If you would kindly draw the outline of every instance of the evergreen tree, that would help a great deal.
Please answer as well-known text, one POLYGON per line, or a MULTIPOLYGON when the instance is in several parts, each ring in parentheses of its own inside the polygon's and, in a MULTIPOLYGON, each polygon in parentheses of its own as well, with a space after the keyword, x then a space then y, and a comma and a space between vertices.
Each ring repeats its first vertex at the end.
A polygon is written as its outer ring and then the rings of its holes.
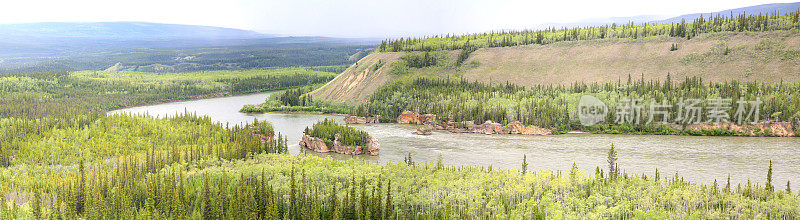
POLYGON ((292 163, 290 171, 290 185, 289 206, 289 213, 288 218, 291 219, 299 219, 299 215, 297 196, 297 187, 295 177, 295 170, 294 161, 292 161, 292 163))
POLYGON ((76 213, 80 215, 84 213, 85 191, 85 177, 86 179, 84 162, 82 159, 79 164, 79 168, 80 178, 78 187, 77 191, 77 195, 75 209, 76 213))
POLYGON ((386 192, 386 204, 384 207, 384 211, 383 211, 385 220, 394 219, 394 207, 392 203, 391 190, 391 178, 388 182, 386 192))
POLYGON ((772 162, 770 159, 767 175, 765 186, 765 189, 771 192, 775 190, 774 189, 772 182, 772 173, 773 175, 772 166, 772 162))
POLYGON ((786 188, 785 190, 787 194, 791 195, 792 193, 792 191, 790 186, 790 182, 791 181, 787 180, 786 188))
POLYGON ((615 179, 618 172, 616 168, 617 154, 614 144, 612 143, 608 153, 607 161, 609 165, 609 179, 613 180, 615 179))
POLYGON ((526 158, 526 157, 525 153, 523 156, 522 168, 521 168, 523 176, 525 173, 526 175, 528 164, 526 158))
POLYGON ((731 191, 730 177, 730 173, 727 178, 726 185, 724 190, 726 193, 730 193, 731 191))
POLYGON ((654 180, 656 181, 660 181, 660 173, 658 169, 658 168, 655 169, 654 180))
MULTIPOLYGON (((40 198, 41 196, 38 190, 36 190, 34 194, 33 203, 31 209, 31 211, 35 219, 41 219, 42 217, 41 203, 40 198)), ((4 196, 2 195, 0 195, 0 196, 4 196)))

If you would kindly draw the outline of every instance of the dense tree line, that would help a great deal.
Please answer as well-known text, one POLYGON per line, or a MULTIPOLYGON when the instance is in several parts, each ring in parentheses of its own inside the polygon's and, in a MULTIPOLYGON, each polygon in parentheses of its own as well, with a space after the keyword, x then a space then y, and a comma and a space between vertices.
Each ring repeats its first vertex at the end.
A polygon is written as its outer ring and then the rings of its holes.
MULTIPOLYGON (((733 122, 737 109, 736 103, 740 100, 744 101, 761 100, 759 121, 777 121, 798 123, 800 119, 800 84, 795 82, 787 83, 766 83, 733 81, 716 83, 705 82, 699 77, 686 78, 678 82, 668 76, 664 81, 628 78, 627 82, 620 81, 613 83, 576 83, 569 86, 540 85, 529 88, 525 88, 509 84, 492 85, 478 82, 468 82, 462 79, 447 79, 424 77, 407 77, 388 82, 376 91, 363 108, 353 108, 352 113, 363 115, 382 115, 382 120, 393 121, 404 110, 435 114, 441 119, 449 119, 460 122, 469 121, 480 123, 489 120, 505 124, 514 121, 565 131, 573 129, 598 130, 622 129, 626 133, 656 133, 665 128, 655 124, 646 124, 647 116, 651 109, 641 108, 641 123, 621 123, 629 125, 609 127, 614 124, 616 116, 613 107, 619 106, 624 98, 641 98, 643 107, 649 104, 663 104, 671 108, 679 108, 683 99, 700 99, 723 98, 730 99, 730 108, 724 110, 733 122), (583 95, 591 95, 599 98, 611 108, 606 116, 606 123, 592 127, 581 127, 577 117, 577 100, 583 95)), ((698 121, 706 122, 713 119, 706 114, 700 114, 698 121)), ((673 119, 679 117, 680 111, 670 111, 667 117, 673 119)), ((711 104, 703 102, 696 107, 707 110, 711 104)), ((667 129, 662 132, 677 132, 667 129)))
POLYGON ((330 75, 322 76, 296 73, 296 74, 289 76, 258 76, 246 78, 223 79, 217 80, 230 85, 230 91, 237 93, 273 90, 301 86, 311 84, 325 83, 333 79, 336 76, 330 75))
POLYGON ((349 113, 353 107, 347 104, 339 103, 333 103, 314 99, 310 93, 322 84, 315 84, 317 85, 305 86, 274 93, 263 103, 255 105, 246 105, 242 107, 241 112, 250 113, 281 112, 316 112, 328 114, 333 113, 349 113))
POLYGON ((314 86, 306 86, 298 88, 295 89, 287 90, 279 94, 275 95, 275 99, 279 100, 283 105, 292 106, 309 106, 313 102, 313 98, 310 94, 306 94, 314 90, 314 86))
POLYGON ((633 23, 619 25, 615 24, 592 27, 558 28, 552 27, 540 30, 504 31, 476 34, 435 36, 420 38, 403 38, 383 41, 377 50, 381 52, 421 51, 450 50, 482 48, 487 47, 501 47, 536 44, 542 45, 565 41, 572 41, 606 39, 634 39, 658 36, 676 37, 690 39, 700 34, 719 32, 759 32, 781 30, 792 30, 800 27, 800 10, 785 15, 777 14, 732 14, 728 15, 720 14, 699 17, 693 21, 667 24, 650 24, 646 23, 637 25, 633 23))
POLYGON ((366 146, 370 139, 370 137, 367 132, 356 129, 345 125, 341 125, 332 120, 327 120, 327 118, 322 121, 315 123, 310 130, 307 126, 303 134, 305 134, 322 139, 328 146, 332 146, 336 135, 339 135, 339 142, 346 146, 366 146))

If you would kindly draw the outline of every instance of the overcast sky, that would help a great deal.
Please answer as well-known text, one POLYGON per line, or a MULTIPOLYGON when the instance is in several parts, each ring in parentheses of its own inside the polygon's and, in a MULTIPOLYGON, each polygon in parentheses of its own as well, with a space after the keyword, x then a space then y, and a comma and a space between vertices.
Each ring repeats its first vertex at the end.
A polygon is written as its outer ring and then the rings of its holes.
POLYGON ((566 23, 595 18, 647 15, 660 15, 666 17, 690 13, 709 12, 760 4, 793 1, 723 0, 673 0, 669 1, 631 0, 610 0, 606 1, 588 0, 527 0, 303 0, 222 0, 218 1, 198 0, 1 0, 0 5, 0 23, 60 22, 135 21, 215 26, 254 30, 262 33, 295 36, 382 37, 416 36, 443 33, 460 33, 481 32, 490 30, 531 28, 544 23, 566 23))

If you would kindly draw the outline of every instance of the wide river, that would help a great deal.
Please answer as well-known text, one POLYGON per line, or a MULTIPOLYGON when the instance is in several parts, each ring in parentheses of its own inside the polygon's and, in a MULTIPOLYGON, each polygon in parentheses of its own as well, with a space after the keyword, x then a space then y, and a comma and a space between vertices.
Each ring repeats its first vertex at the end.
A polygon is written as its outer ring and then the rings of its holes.
POLYGON ((598 165, 602 169, 607 169, 606 153, 612 143, 617 147, 620 167, 629 174, 644 173, 651 177, 657 167, 663 177, 672 177, 676 172, 686 179, 696 182, 709 183, 715 180, 723 187, 729 174, 733 185, 749 180, 765 184, 769 160, 773 162, 773 179, 777 189, 784 189, 788 179, 795 188, 800 188, 800 146, 800 138, 724 137, 629 135, 572 134, 545 136, 462 134, 453 134, 446 132, 436 132, 432 135, 424 136, 412 134, 415 129, 413 125, 385 124, 351 125, 356 128, 369 132, 381 145, 380 156, 350 156, 331 153, 317 153, 301 149, 298 144, 304 128, 326 118, 342 122, 343 116, 308 114, 287 114, 281 113, 247 114, 238 111, 244 104, 261 104, 271 93, 255 94, 159 104, 116 110, 108 114, 129 113, 146 113, 159 117, 186 111, 208 116, 213 120, 222 123, 239 124, 252 122, 254 118, 271 121, 277 131, 287 136, 290 146, 289 151, 293 154, 304 153, 339 159, 357 159, 375 163, 399 162, 410 152, 415 162, 436 161, 440 154, 445 165, 466 166, 478 165, 499 168, 521 168, 523 155, 527 155, 529 170, 549 169, 554 170, 569 170, 573 163, 590 175, 598 165))

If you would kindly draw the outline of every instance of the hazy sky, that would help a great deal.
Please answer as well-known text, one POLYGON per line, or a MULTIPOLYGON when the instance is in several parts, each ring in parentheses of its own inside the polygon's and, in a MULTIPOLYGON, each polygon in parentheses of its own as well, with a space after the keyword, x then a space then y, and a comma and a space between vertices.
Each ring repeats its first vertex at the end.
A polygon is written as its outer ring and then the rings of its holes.
POLYGON ((464 33, 503 29, 520 29, 546 23, 566 23, 594 18, 651 15, 673 16, 682 14, 714 11, 761 4, 790 1, 726 0, 673 0, 669 1, 629 0, 610 0, 606 1, 588 0, 559 0, 537 1, 505 0, 311 0, 236 0, 218 1, 196 0, 1 0, 0 5, 0 23, 18 23, 64 21, 137 21, 216 26, 255 30, 263 33, 298 36, 314 35, 319 36, 354 37, 393 37, 442 33, 464 33))

